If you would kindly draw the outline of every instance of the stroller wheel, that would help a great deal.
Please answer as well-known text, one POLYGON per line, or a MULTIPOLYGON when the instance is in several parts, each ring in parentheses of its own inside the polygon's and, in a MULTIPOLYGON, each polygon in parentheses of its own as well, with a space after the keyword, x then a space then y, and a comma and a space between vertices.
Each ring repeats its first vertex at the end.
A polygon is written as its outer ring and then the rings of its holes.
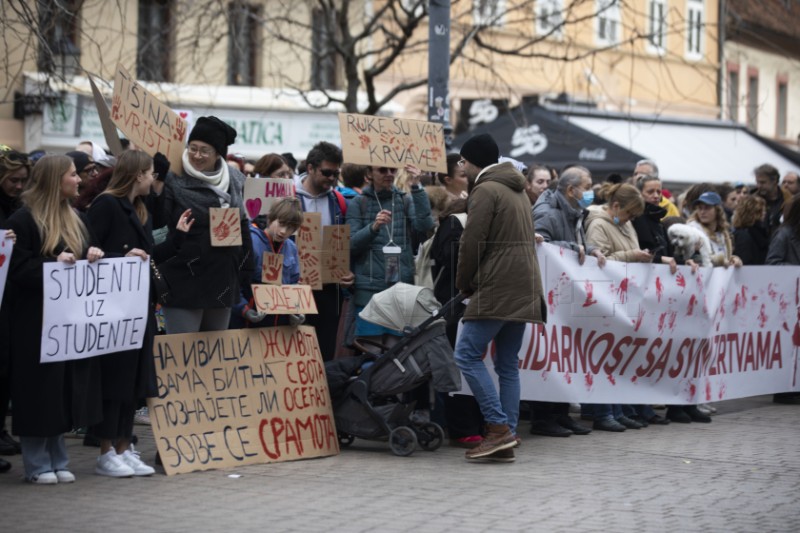
POLYGON ((410 428, 406 426, 400 426, 395 428, 391 431, 389 440, 391 449, 394 454, 400 456, 407 456, 413 453, 417 444, 417 437, 414 431, 410 428))
POLYGON ((355 437, 352 435, 346 433, 338 432, 338 439, 340 447, 346 447, 350 446, 353 442, 355 437))
POLYGON ((427 451, 435 451, 441 446, 444 440, 444 431, 437 423, 430 422, 417 427, 417 438, 421 448, 427 451))

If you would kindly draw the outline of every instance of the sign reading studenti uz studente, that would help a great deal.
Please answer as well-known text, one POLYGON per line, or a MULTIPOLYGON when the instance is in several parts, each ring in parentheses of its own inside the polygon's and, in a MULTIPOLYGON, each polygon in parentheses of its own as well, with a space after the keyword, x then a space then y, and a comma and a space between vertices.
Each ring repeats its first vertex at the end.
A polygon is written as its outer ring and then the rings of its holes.
POLYGON ((158 396, 148 401, 156 444, 167 475, 195 471, 334 455, 339 451, 338 442, 324 368, 314 329, 306 326, 217 331, 182 335, 157 336, 154 351, 157 378, 158 396))
POLYGON ((59 262, 47 262, 43 263, 44 291, 43 323, 40 362, 45 363, 73 360, 141 348, 148 319, 150 274, 149 262, 137 257, 125 257, 99 260, 93 263, 83 260, 70 264, 59 262))
POLYGON ((346 113, 340 113, 339 118, 342 147, 345 160, 352 163, 381 167, 401 168, 408 164, 413 164, 424 172, 447 172, 443 125, 439 123, 428 122, 416 120, 346 113))
POLYGON ((788 391, 800 391, 800 266, 767 266, 732 268, 700 268, 696 274, 681 265, 673 276, 666 265, 608 261, 602 269, 591 256, 581 267, 574 252, 548 244, 537 247, 547 306, 547 324, 527 327, 519 357, 523 400, 592 403, 661 404, 691 404, 788 391))

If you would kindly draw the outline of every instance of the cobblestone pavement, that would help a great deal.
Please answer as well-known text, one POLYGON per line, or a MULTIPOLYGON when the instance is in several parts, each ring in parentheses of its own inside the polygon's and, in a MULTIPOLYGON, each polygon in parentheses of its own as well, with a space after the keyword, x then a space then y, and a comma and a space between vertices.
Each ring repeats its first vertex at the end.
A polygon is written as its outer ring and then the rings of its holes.
MULTIPOLYGON (((661 426, 619 434, 597 432, 565 439, 529 436, 527 423, 520 428, 523 441, 514 464, 466 463, 461 450, 445 446, 433 453, 419 450, 407 458, 393 456, 385 443, 358 441, 336 457, 165 477, 162 472, 150 478, 112 479, 92 474, 97 450, 82 446, 80 440, 68 439, 72 470, 79 480, 74 485, 34 486, 21 481, 21 456, 12 456, 13 471, 0 475, 1 531, 162 532, 389 531, 676 531, 740 531, 745 532, 798 531, 800 524, 800 407, 771 404, 771 397, 764 396, 718 403, 713 423, 661 426)), ((149 428, 137 426, 143 458, 151 463, 155 449, 149 428)))

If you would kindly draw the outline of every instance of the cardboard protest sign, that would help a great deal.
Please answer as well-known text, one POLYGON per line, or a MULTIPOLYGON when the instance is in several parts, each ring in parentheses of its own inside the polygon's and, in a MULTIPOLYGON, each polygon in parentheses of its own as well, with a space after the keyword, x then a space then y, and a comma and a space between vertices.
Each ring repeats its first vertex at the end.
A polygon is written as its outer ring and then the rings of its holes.
POLYGON ((425 172, 447 172, 443 124, 416 120, 346 113, 339 113, 340 131, 344 160, 353 163, 381 167, 401 168, 408 164, 413 164, 425 172))
MULTIPOLYGON (((649 404, 692 404, 787 391, 800 391, 798 361, 800 346, 800 266, 767 266, 732 268, 701 268, 693 275, 690 268, 681 265, 673 276, 666 265, 610 261, 601 269, 591 256, 580 266, 575 252, 545 243, 537 248, 548 312, 546 325, 528 326, 519 354, 522 399, 555 402, 649 404)), ((521 284, 520 291, 532 289, 521 284)))
POLYGON ((311 288, 306 285, 284 285, 252 284, 254 302, 258 311, 271 315, 278 314, 317 314, 318 312, 311 288))
POLYGON ((326 376, 314 329, 306 325, 295 328, 287 327, 233 330, 180 335, 156 336, 154 351, 158 397, 147 399, 155 441, 167 475, 187 472, 334 455, 339 451, 326 376))
POLYGON ((170 170, 179 175, 182 170, 182 155, 185 147, 188 129, 188 123, 137 82, 122 66, 118 64, 112 99, 111 118, 114 123, 128 138, 133 143, 153 157, 158 152, 165 155, 170 162, 170 170))
POLYGON ((347 223, 343 225, 323 226, 323 235, 322 239, 323 245, 322 256, 321 273, 322 283, 338 283, 340 279, 350 271, 350 227, 347 223))
POLYGON ((119 157, 123 150, 121 142, 118 135, 116 127, 111 119, 109 108, 102 94, 91 76, 87 72, 87 76, 90 82, 94 100, 98 113, 106 143, 114 156, 119 157))
POLYGON ((99 260, 93 263, 83 260, 70 264, 59 262, 47 262, 43 263, 44 285, 44 298, 43 321, 40 361, 44 363, 81 359, 106 354, 141 348, 148 319, 150 275, 149 262, 137 257, 124 257, 99 260))
POLYGON ((13 250, 13 245, 12 241, 5 238, 6 230, 0 229, 0 303, 2 303, 3 296, 11 258, 13 250))
POLYGON ((244 186, 244 202, 249 218, 253 219, 260 215, 267 215, 270 207, 277 199, 287 197, 293 197, 295 194, 294 184, 293 180, 289 179, 257 178, 246 178, 244 186))
POLYGON ((284 258, 283 254, 277 254, 269 252, 264 252, 262 258, 262 282, 267 284, 278 285, 282 285, 283 261, 284 258))
POLYGON ((239 208, 209 208, 211 245, 215 247, 235 246, 242 245, 242 235, 239 208))
POLYGON ((322 289, 322 246, 321 213, 305 212, 303 216, 303 221, 296 235, 296 241, 300 264, 300 284, 309 285, 312 289, 317 290, 322 289))

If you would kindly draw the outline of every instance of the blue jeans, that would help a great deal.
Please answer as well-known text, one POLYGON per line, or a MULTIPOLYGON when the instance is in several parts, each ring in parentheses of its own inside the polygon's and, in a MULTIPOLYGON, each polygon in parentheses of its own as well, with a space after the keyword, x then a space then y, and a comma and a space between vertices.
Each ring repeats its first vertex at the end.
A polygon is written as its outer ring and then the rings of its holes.
POLYGON ((492 424, 507 424, 515 434, 519 416, 520 389, 518 353, 521 347, 526 323, 497 320, 470 320, 463 323, 462 332, 456 343, 455 360, 479 405, 485 421, 492 424), (499 380, 499 394, 482 359, 492 338, 495 342, 496 352, 494 368, 499 380))
POLYGON ((58 436, 48 437, 28 437, 20 436, 20 441, 26 478, 29 479, 37 475, 47 472, 54 472, 60 470, 66 470, 68 465, 69 460, 64 438, 63 434, 58 436))
POLYGON ((622 406, 618 404, 594 404, 591 406, 593 418, 596 421, 608 419, 617 419, 623 416, 622 406))

